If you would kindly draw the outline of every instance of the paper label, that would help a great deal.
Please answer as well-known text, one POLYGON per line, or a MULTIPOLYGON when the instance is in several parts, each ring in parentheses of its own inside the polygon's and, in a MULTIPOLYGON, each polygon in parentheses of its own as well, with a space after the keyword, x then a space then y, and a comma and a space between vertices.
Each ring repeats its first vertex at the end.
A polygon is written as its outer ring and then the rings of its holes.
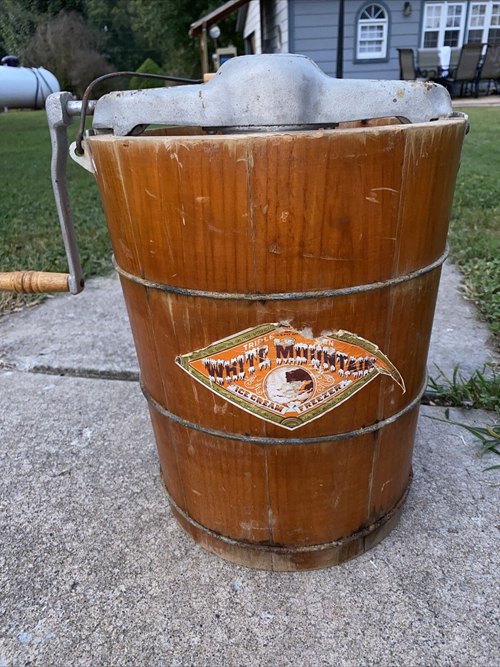
POLYGON ((283 324, 264 324, 233 335, 194 352, 178 356, 175 361, 195 379, 231 403, 262 419, 292 430, 300 427, 338 406, 364 387, 379 374, 389 375, 405 391, 404 381, 396 368, 376 345, 354 334, 342 330, 327 332, 316 338, 306 330, 299 331, 283 324))

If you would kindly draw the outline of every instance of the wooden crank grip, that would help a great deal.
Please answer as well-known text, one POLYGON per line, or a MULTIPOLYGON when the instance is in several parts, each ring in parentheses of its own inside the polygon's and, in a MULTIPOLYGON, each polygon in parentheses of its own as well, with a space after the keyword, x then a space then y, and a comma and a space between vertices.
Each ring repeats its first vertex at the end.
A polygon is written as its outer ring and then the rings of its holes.
POLYGON ((14 272, 0 272, 0 291, 23 293, 41 293, 64 292, 69 292, 69 286, 68 284, 69 274, 63 273, 55 273, 35 271, 16 271, 14 272))

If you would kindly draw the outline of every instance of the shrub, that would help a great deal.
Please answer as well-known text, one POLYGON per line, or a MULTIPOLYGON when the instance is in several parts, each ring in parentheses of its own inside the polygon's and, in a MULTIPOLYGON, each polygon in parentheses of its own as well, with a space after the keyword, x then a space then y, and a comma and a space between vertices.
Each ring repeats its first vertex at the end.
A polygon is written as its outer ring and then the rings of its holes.
MULTIPOLYGON (((158 79, 145 78, 137 76, 131 78, 129 86, 130 90, 147 89, 145 88, 163 87, 166 82, 158 79)), ((138 73, 151 74, 155 74, 160 75, 164 73, 154 60, 147 58, 137 70, 138 73)))

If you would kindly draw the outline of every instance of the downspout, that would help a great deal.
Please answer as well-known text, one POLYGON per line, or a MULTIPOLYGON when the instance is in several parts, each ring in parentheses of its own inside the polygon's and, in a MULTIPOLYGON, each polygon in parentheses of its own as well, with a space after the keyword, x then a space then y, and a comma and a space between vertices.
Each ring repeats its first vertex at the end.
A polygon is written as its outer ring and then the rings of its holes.
POLYGON ((336 79, 343 79, 343 63, 344 41, 344 18, 345 0, 339 0, 338 30, 337 35, 337 47, 336 70, 336 79))
POLYGON ((265 12, 264 8, 263 3, 261 0, 259 3, 259 7, 260 39, 261 46, 260 50, 262 54, 265 53, 264 46, 264 30, 265 12))
POLYGON ((202 27, 202 31, 200 37, 200 56, 201 60, 202 76, 209 72, 208 57, 208 52, 207 29, 207 25, 205 22, 202 27))

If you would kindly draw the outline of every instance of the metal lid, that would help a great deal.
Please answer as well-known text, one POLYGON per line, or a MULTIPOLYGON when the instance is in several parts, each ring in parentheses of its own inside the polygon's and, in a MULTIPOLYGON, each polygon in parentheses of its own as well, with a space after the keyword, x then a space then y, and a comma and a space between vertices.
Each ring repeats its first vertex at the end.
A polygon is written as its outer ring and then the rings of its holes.
POLYGON ((427 122, 452 115, 451 99, 445 88, 432 82, 387 81, 335 79, 324 74, 314 62, 305 56, 290 54, 239 56, 226 62, 209 82, 204 84, 109 93, 97 101, 94 112, 93 128, 97 133, 110 131, 117 135, 132 134, 136 128, 147 125, 170 125, 199 126, 207 129, 231 131, 255 131, 333 126, 341 122, 394 116, 411 123, 427 122))

